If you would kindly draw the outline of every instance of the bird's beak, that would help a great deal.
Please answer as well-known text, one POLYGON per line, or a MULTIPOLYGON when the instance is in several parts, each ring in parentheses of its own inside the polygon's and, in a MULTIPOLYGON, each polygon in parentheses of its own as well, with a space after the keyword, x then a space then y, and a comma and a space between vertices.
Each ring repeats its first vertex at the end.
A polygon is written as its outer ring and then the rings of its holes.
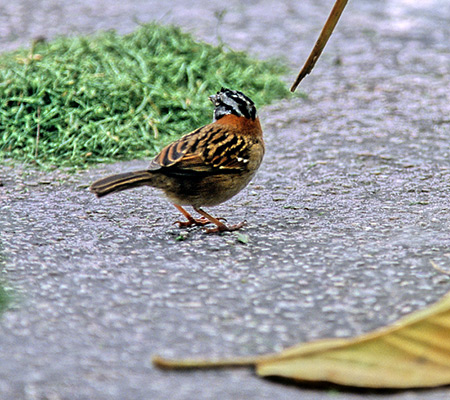
POLYGON ((209 100, 215 105, 217 99, 217 95, 211 95, 210 97, 209 95, 209 100))

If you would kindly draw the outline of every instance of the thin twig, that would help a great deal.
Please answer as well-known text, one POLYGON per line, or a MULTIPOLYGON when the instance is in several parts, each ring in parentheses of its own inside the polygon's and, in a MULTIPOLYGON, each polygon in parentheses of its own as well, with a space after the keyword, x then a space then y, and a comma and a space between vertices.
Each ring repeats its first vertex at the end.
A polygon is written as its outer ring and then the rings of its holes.
POLYGON ((294 92, 299 84, 303 78, 311 72, 314 66, 321 54, 339 19, 348 1, 349 0, 336 0, 336 1, 324 26, 308 58, 303 67, 299 73, 295 81, 290 90, 294 92))

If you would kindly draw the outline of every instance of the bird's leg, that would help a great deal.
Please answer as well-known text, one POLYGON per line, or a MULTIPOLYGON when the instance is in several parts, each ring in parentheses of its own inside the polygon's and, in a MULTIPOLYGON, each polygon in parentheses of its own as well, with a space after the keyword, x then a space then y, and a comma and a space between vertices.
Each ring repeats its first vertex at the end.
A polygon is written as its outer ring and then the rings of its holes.
POLYGON ((194 210, 200 214, 205 218, 216 225, 216 228, 210 228, 206 229, 206 233, 214 233, 228 231, 234 231, 239 229, 244 226, 246 222, 244 221, 238 224, 234 225, 228 226, 221 222, 220 219, 214 217, 202 210, 202 209, 194 207, 194 210))
POLYGON ((202 226, 211 223, 211 221, 204 217, 197 219, 193 217, 182 207, 180 205, 174 204, 174 205, 187 219, 187 221, 175 221, 174 224, 178 224, 180 228, 181 227, 200 226, 202 226))

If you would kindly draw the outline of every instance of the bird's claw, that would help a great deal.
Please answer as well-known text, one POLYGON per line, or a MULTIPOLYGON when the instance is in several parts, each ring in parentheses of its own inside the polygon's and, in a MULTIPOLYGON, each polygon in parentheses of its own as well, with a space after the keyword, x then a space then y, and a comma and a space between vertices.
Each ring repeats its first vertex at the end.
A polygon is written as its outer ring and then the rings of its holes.
POLYGON ((182 221, 178 220, 173 223, 174 224, 178 224, 178 227, 182 228, 194 226, 203 226, 207 224, 211 223, 209 220, 203 217, 195 219, 193 218, 186 221, 182 221))
POLYGON ((224 224, 218 225, 214 228, 206 228, 205 231, 207 233, 212 233, 229 232, 238 230, 244 226, 246 225, 246 220, 242 222, 234 225, 228 226, 224 224))

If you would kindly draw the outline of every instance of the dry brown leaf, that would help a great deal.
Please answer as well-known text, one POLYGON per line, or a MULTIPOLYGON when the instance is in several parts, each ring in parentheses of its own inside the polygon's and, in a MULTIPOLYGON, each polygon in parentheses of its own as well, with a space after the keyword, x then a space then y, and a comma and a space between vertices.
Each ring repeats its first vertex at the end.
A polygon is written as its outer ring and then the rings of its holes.
POLYGON ((426 309, 412 314, 386 328, 354 338, 346 339, 328 339, 299 345, 285 350, 278 354, 255 357, 220 360, 168 360, 158 357, 154 357, 154 364, 162 368, 205 368, 243 366, 255 366, 258 375, 266 377, 273 376, 303 381, 318 382, 330 382, 346 386, 370 388, 405 388, 430 387, 450 384, 450 293, 442 300, 426 309))
POLYGON ((371 388, 398 388, 429 387, 450 384, 450 295, 446 295, 441 301, 430 307, 406 317, 389 327, 351 339, 333 339, 304 344, 287 349, 272 358, 256 363, 257 373, 262 376, 277 376, 305 381, 326 381, 349 386, 371 388))

